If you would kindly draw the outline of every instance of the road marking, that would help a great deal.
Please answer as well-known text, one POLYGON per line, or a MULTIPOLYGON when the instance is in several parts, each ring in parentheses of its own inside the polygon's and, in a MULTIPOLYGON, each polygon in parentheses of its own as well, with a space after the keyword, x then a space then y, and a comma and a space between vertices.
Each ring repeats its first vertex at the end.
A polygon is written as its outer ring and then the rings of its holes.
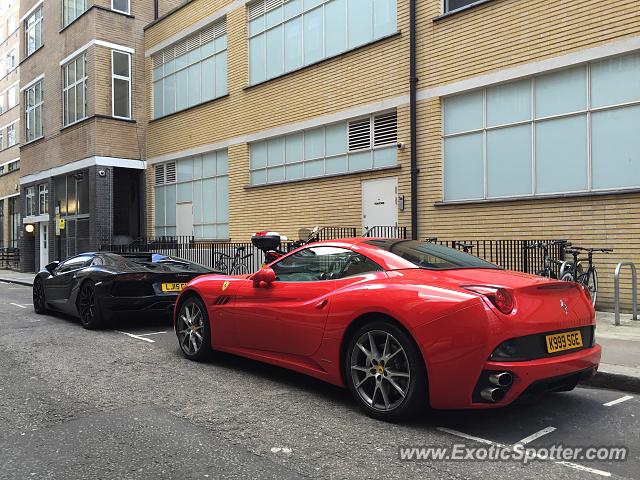
POLYGON ((143 336, 156 335, 168 333, 165 331, 160 331, 162 332, 157 332, 142 334, 138 334, 138 336, 143 336))
POLYGON ((21 308, 25 309, 27 308, 26 306, 14 303, 10 303, 10 305, 11 305, 21 308))
POLYGON ((130 337, 151 343, 155 343, 155 341, 141 336, 132 334, 130 333, 119 331, 117 332, 120 333, 130 337))
MULTIPOLYGON (((461 432, 443 427, 437 427, 437 430, 469 440, 502 448, 513 450, 513 446, 506 445, 500 443, 466 434, 461 432)), ((566 461, 554 461, 553 463, 567 467, 595 474, 606 477, 610 477, 611 473, 609 472, 592 468, 566 461)), ((541 432, 538 432, 530 437, 532 437, 541 432)), ((524 440, 531 438, 527 437, 524 440)), ((543 457, 541 460, 545 460, 543 457)))
POLYGON ((633 398, 633 396, 627 395, 615 400, 611 401, 603 404, 603 406, 607 406, 607 407, 615 405, 629 400, 633 398))
POLYGON ((547 427, 533 434, 528 436, 521 440, 515 443, 521 445, 525 445, 535 440, 556 430, 556 428, 554 427, 547 427))

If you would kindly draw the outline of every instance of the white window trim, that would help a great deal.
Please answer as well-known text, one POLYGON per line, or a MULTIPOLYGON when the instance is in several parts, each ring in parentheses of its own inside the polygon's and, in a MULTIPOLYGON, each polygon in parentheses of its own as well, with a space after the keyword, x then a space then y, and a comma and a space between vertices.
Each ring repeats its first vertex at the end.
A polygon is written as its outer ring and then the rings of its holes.
POLYGON ((36 215, 36 209, 34 209, 34 201, 36 197, 35 190, 35 186, 30 186, 25 188, 25 208, 26 216, 32 216, 36 215), (31 200, 31 204, 32 210, 31 212, 28 210, 29 200, 31 200))
POLYGON ((18 67, 18 60, 17 53, 19 48, 19 44, 15 44, 14 46, 9 48, 7 51, 6 57, 5 57, 7 61, 7 69, 6 73, 7 75, 13 71, 18 67), (13 53, 14 63, 11 67, 8 61, 12 53, 13 53))
POLYGON ((130 15, 131 5, 131 4, 130 0, 127 0, 127 10, 122 10, 115 8, 114 4, 114 0, 111 0, 111 10, 129 15, 130 15))
POLYGON ((132 55, 128 52, 115 49, 111 49, 111 75, 112 79, 111 84, 112 116, 116 118, 129 120, 133 118, 132 105, 132 96, 131 98, 132 90, 132 55), (129 115, 128 117, 116 115, 115 112, 115 79, 124 80, 128 82, 128 107, 129 115), (127 77, 114 74, 114 53, 117 53, 127 55, 128 59, 128 68, 129 76, 127 77))
POLYGON ((38 215, 48 215, 48 209, 49 197, 48 199, 49 192, 47 183, 42 183, 37 186, 38 209, 38 215), (45 212, 40 211, 42 196, 46 197, 44 204, 47 211, 45 212))
MULTIPOLYGON (((25 44, 26 48, 25 50, 26 56, 25 58, 29 57, 37 51, 44 45, 42 24, 43 16, 43 12, 41 12, 40 18, 35 20, 32 26, 28 26, 28 23, 31 17, 35 16, 38 9, 42 7, 40 5, 33 9, 30 15, 27 16, 26 20, 24 20, 25 34, 25 44), (35 31, 38 25, 40 25, 41 43, 39 46, 35 46, 33 52, 29 52, 29 33, 31 29, 35 31)), ((34 37, 35 39, 35 32, 34 37)))
MULTIPOLYGON (((31 107, 28 106, 28 102, 25 97, 24 103, 25 107, 25 138, 26 144, 38 140, 44 136, 43 111, 44 98, 43 91, 43 86, 44 85, 40 84, 41 98, 39 103, 35 104, 31 107), (30 114, 36 114, 39 108, 40 113, 40 117, 41 131, 39 135, 29 139, 29 118, 30 114)), ((28 96, 30 90, 34 89, 34 98, 35 96, 35 88, 41 82, 36 82, 24 91, 23 95, 28 96)))
POLYGON ((83 0, 84 8, 79 14, 72 19, 70 19, 66 24, 65 21, 64 14, 65 4, 69 0, 63 0, 60 2, 61 6, 61 24, 63 28, 65 28, 69 25, 73 23, 76 19, 83 15, 87 10, 87 1, 83 0))
POLYGON ((16 129, 15 125, 18 121, 15 121, 10 124, 6 126, 7 135, 6 136, 7 145, 6 148, 10 148, 17 145, 18 143, 16 136, 16 129), (13 135, 13 143, 10 144, 9 141, 10 136, 9 135, 9 128, 12 127, 13 135))
MULTIPOLYGON (((64 128, 78 123, 87 118, 87 80, 88 82, 87 63, 86 52, 83 52, 78 55, 62 66, 61 75, 62 73, 62 95, 61 99, 62 103, 62 124, 64 128), (65 93, 73 88, 77 88, 81 83, 85 92, 83 92, 84 98, 84 111, 82 116, 78 118, 76 110, 76 119, 72 122, 65 123, 65 93), (84 65, 83 69, 84 75, 81 80, 76 79, 74 83, 65 86, 65 70, 71 62, 75 62, 80 56, 84 56, 84 65)), ((68 93, 67 98, 68 100, 68 93)))
POLYGON ((43 4, 44 0, 40 0, 34 5, 20 18, 19 22, 21 23, 25 21, 25 19, 29 17, 39 6, 43 4))

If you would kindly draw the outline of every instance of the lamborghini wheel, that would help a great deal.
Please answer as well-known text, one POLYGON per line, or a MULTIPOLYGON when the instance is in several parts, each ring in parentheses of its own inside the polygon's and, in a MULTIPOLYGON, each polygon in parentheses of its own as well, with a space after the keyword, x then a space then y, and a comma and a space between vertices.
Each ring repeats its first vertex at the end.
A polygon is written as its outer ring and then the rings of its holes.
POLYGON ((208 315, 205 307, 202 301, 196 297, 190 297, 183 302, 180 306, 176 320, 176 332, 181 350, 188 359, 197 361, 208 357, 212 353, 210 327, 208 315))
POLYGON ((35 313, 40 314, 46 313, 46 302, 44 289, 44 285, 41 279, 37 278, 34 283, 33 288, 33 304, 35 313))
POLYGON ((426 372, 422 357, 415 343, 406 332, 391 322, 383 321, 376 321, 365 324, 353 333, 347 346, 345 364, 345 380, 353 396, 363 410, 369 415, 375 418, 388 421, 397 421, 409 418, 428 407, 426 372))
POLYGON ((92 281, 88 280, 81 285, 77 303, 77 307, 81 322, 83 327, 90 330, 100 328, 102 325, 102 318, 101 313, 97 304, 95 288, 95 285, 92 281))

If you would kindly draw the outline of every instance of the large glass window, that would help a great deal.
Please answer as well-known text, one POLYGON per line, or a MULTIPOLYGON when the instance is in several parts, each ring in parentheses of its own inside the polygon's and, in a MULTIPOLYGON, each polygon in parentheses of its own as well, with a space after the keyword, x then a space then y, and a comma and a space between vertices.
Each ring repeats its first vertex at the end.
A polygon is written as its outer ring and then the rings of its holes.
POLYGON ((5 244, 4 235, 4 221, 5 217, 4 208, 4 199, 0 199, 0 249, 4 248, 5 244))
POLYGON ((130 1, 128 0, 112 0, 111 5, 113 10, 128 14, 130 13, 130 1))
POLYGON ((49 213, 48 204, 48 183, 38 185, 38 201, 39 205, 38 212, 41 215, 45 215, 49 213))
POLYGON ((12 124, 7 126, 6 132, 7 134, 7 148, 15 145, 16 143, 16 127, 17 121, 12 124))
POLYGON ((365 44, 394 33, 396 29, 396 0, 260 0, 248 6, 249 56, 249 84, 256 84, 365 44))
POLYGON ((392 112, 329 125, 256 142, 250 145, 250 184, 255 185, 275 183, 361 171, 393 166, 397 164, 397 121, 396 112, 392 112))
POLYGON ((32 54, 43 45, 42 36, 42 14, 43 8, 41 4, 25 21, 26 52, 26 57, 32 54))
POLYGON ((19 196, 15 196, 8 199, 9 230, 9 239, 8 248, 18 248, 21 218, 19 204, 19 196))
POLYGON ((36 206, 35 193, 35 186, 30 186, 25 189, 26 216, 32 216, 37 214, 36 206))
POLYGON ((63 66, 63 123, 65 126, 76 122, 86 117, 86 95, 87 83, 86 60, 86 53, 83 53, 63 66))
POLYGON ((80 171, 72 174, 55 178, 55 190, 56 202, 55 206, 59 208, 60 215, 65 218, 65 227, 58 240, 61 244, 61 257, 65 257, 90 250, 90 245, 89 190, 88 179, 85 171, 80 171))
POLYGON ((472 200, 580 192, 640 187, 640 138, 637 134, 637 127, 640 123, 640 53, 612 58, 443 99, 444 129, 444 201, 472 200))
POLYGON ((468 6, 478 2, 480 0, 444 0, 444 12, 446 13, 460 9, 468 6))
POLYGON ((113 50, 112 53, 112 114, 114 117, 131 119, 131 56, 129 53, 113 50))
POLYGON ((153 117, 158 118, 227 95, 227 45, 226 20, 222 20, 179 43, 153 56, 153 117))
POLYGON ((17 66, 17 56, 16 49, 14 48, 8 52, 7 55, 6 61, 7 73, 9 73, 14 70, 17 66))
POLYGON ((160 237, 165 236, 172 237, 176 235, 176 213, 178 204, 191 204, 193 215, 193 228, 195 239, 229 239, 228 217, 229 213, 228 198, 227 150, 220 150, 168 163, 156 165, 154 169, 155 197, 155 224, 156 236, 160 237))
POLYGON ((66 26, 82 14, 86 9, 86 0, 63 0, 63 26, 66 26))
POLYGON ((41 137, 43 134, 42 115, 43 111, 43 100, 42 79, 30 87, 26 89, 24 94, 25 98, 25 109, 26 141, 29 142, 41 137))

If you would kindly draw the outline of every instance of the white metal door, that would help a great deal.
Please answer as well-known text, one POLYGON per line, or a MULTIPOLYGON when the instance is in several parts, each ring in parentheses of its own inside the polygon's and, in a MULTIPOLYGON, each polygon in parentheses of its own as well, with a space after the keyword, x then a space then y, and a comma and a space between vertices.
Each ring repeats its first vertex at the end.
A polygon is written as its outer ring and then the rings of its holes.
POLYGON ((193 236, 194 229, 193 224, 193 204, 189 202, 190 203, 180 203, 176 204, 176 236, 193 236))
POLYGON ((396 227, 398 218, 397 205, 397 177, 379 179, 362 181, 362 221, 363 231, 376 226, 387 226, 396 227))
POLYGON ((48 223, 43 221, 40 225, 40 269, 44 268, 49 262, 49 238, 48 223))

